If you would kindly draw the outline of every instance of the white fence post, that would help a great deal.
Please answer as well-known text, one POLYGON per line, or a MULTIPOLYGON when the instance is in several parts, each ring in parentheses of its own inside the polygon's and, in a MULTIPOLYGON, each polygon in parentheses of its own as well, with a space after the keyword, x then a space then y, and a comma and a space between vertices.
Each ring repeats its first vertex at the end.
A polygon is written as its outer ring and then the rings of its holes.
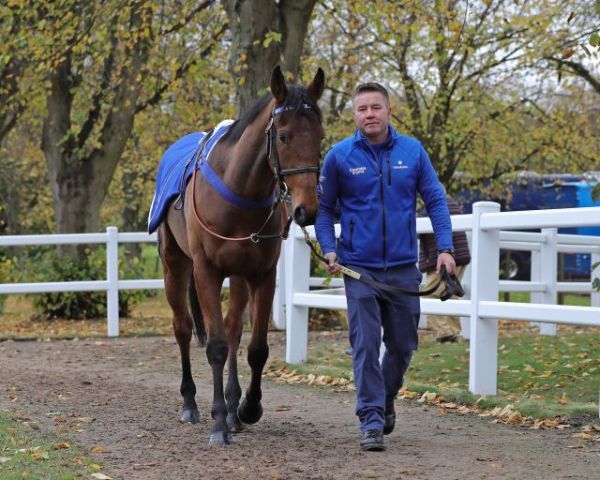
POLYGON ((305 362, 307 358, 308 330, 308 307, 294 305, 293 299, 294 293, 309 292, 310 262, 310 251, 303 239, 297 237, 298 227, 293 223, 288 239, 285 243, 285 256, 286 266, 285 270, 286 302, 286 362, 290 364, 296 364, 305 362))
POLYGON ((118 229, 115 227, 107 227, 106 262, 106 271, 108 284, 107 295, 107 324, 108 336, 119 336, 119 299, 118 276, 118 229))
POLYGON ((483 394, 496 394, 497 386, 497 359, 498 325, 497 319, 483 318, 479 317, 479 304, 481 300, 497 301, 499 289, 499 229, 481 230, 481 214, 499 212, 500 205, 493 202, 478 202, 473 205, 472 255, 470 341, 469 389, 472 393, 483 394))
MULTIPOLYGON (((540 299, 539 303, 548 304, 557 304, 557 276, 558 272, 557 249, 557 228, 549 228, 547 229, 542 229, 545 239, 541 246, 540 257, 540 263, 541 279, 546 285, 545 291, 536 295, 536 299, 540 299)), ((540 334, 545 335, 556 335, 556 323, 540 323, 540 334)))
POLYGON ((288 241, 284 241, 282 245, 282 250, 277 264, 276 287, 272 309, 272 314, 273 322, 278 329, 285 329, 285 325, 286 321, 285 316, 285 291, 286 293, 285 284, 285 243, 288 241))
MULTIPOLYGON (((594 278, 600 278, 600 265, 594 269, 593 266, 596 263, 600 262, 600 253, 591 253, 591 269, 590 282, 593 282, 594 278)), ((600 307, 600 291, 593 290, 590 296, 591 306, 594 307, 600 307)))
MULTIPOLYGON (((536 282, 543 282, 541 255, 540 251, 531 251, 530 272, 530 280, 536 282)), ((544 303, 544 297, 543 292, 530 292, 530 303, 544 303)), ((541 324, 538 322, 531 322, 531 325, 534 326, 541 327, 541 324)))
MULTIPOLYGON (((463 275, 462 284, 465 294, 463 298, 464 300, 471 299, 472 271, 472 260, 466 267, 463 275)), ((470 318, 468 317, 461 316, 460 319, 461 330, 460 335, 465 339, 470 339, 470 318)), ((472 252, 472 233, 470 230, 464 233, 466 233, 468 247, 470 252, 472 252)))

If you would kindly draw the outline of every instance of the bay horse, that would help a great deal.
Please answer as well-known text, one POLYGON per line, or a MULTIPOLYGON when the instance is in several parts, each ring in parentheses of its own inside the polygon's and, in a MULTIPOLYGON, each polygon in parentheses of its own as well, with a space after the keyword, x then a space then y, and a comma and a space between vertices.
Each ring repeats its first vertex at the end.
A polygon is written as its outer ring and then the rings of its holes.
POLYGON ((183 400, 182 422, 198 423, 199 413, 195 399, 196 387, 192 377, 190 361, 190 344, 194 326, 200 340, 206 331, 206 353, 213 375, 212 429, 208 445, 228 445, 232 440, 231 433, 240 431, 244 424, 253 424, 261 418, 261 377, 269 352, 267 334, 276 281, 276 266, 280 251, 282 237, 286 237, 291 217, 300 226, 314 224, 318 209, 317 188, 323 131, 321 113, 317 105, 325 87, 325 75, 320 67, 309 86, 287 85, 280 68, 276 66, 270 78, 270 92, 258 99, 248 111, 231 125, 229 129, 211 148, 209 157, 198 161, 213 168, 211 172, 193 167, 193 175, 180 198, 170 203, 159 226, 159 251, 163 266, 166 296, 173 313, 173 326, 181 357, 182 375, 180 390, 183 400), (247 350, 247 360, 251 370, 251 379, 243 400, 237 372, 237 353, 242 333, 242 315, 249 302, 251 336, 247 350), (223 319, 220 294, 225 277, 230 278, 230 298, 227 313, 223 319), (291 193, 291 216, 287 216, 286 198, 291 193), (224 391, 224 364, 228 361, 228 380, 224 391), (191 286, 191 293, 188 305, 188 290, 191 286))

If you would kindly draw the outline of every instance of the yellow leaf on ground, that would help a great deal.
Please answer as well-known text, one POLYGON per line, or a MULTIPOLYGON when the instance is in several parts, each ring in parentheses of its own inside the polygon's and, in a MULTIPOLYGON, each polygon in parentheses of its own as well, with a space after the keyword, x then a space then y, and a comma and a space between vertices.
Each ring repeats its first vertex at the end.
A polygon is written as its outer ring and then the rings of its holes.
POLYGON ((31 453, 31 458, 35 460, 48 460, 49 458, 49 453, 46 451, 40 450, 38 450, 31 453))

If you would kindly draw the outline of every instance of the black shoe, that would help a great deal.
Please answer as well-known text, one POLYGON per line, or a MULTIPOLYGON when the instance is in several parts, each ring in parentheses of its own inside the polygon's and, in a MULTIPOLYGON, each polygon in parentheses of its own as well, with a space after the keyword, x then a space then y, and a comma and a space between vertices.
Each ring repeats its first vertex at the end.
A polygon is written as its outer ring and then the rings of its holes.
POLYGON ((383 435, 383 430, 369 430, 364 432, 360 441, 360 445, 363 451, 381 451, 385 450, 383 435))
POLYGON ((447 343, 457 343, 458 341, 458 337, 455 335, 445 335, 447 336, 438 337, 436 340, 437 343, 442 343, 440 344, 447 343))
POLYGON ((387 435, 393 432, 395 425, 396 418, 396 414, 394 408, 392 407, 391 411, 388 411, 391 413, 386 413, 384 419, 384 427, 383 431, 384 435, 387 435))

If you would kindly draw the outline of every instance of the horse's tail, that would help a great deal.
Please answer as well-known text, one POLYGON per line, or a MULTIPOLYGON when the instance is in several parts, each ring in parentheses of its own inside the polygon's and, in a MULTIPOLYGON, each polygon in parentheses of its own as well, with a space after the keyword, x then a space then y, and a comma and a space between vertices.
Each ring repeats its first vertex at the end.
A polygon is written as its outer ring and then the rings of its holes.
POLYGON ((188 293, 192 316, 195 328, 194 329, 200 346, 206 346, 206 333, 204 324, 202 311, 197 297, 195 282, 193 274, 190 277, 188 293))

